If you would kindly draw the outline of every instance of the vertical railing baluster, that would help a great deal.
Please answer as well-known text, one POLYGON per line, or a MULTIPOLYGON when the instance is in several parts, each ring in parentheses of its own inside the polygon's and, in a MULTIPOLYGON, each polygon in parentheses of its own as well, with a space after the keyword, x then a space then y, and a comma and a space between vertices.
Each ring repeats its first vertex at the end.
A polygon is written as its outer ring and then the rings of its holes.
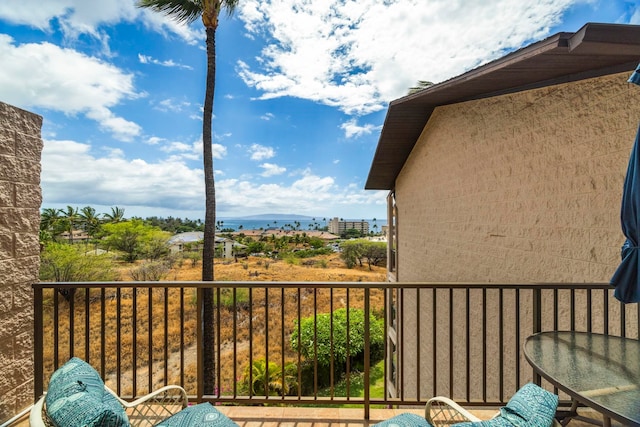
POLYGON ((118 395, 122 395, 121 384, 121 345, 122 339, 121 332, 122 328, 121 319, 121 302, 122 296, 120 287, 116 287, 116 315, 117 319, 116 336, 116 392, 118 395))
POLYGON ((487 401, 487 374, 488 370, 487 367, 487 350, 486 352, 487 344, 486 346, 487 340, 487 289, 483 287, 482 290, 482 343, 483 341, 482 350, 482 365, 483 369, 482 380, 482 391, 483 401, 487 401))
MULTIPOLYGON (((183 286, 179 289, 180 307, 179 313, 180 325, 179 324, 180 332, 180 385, 185 388, 185 359, 184 355, 185 339, 185 303, 184 294, 185 290, 183 286)), ((199 348, 198 343, 195 347, 199 348)), ((196 371, 199 373, 199 370, 196 371)))
MULTIPOLYGON (((449 327, 448 336, 449 334, 449 347, 448 351, 449 357, 449 382, 450 386, 449 397, 453 399, 454 393, 453 387, 454 381, 454 362, 453 358, 454 350, 454 336, 453 332, 454 316, 453 306, 454 294, 453 289, 449 288, 449 317, 448 321, 449 327)), ((438 325, 436 325, 434 320, 433 328, 434 332, 438 329, 438 325)), ((437 357, 437 353, 434 349, 434 354, 432 355, 434 359, 437 357)))
POLYGON ((521 313, 520 308, 520 290, 516 288, 515 293, 515 306, 516 310, 515 327, 515 341, 516 367, 516 380, 515 382, 517 390, 520 386, 520 360, 521 356, 520 345, 520 317, 521 313))
MULTIPOLYGON (((404 288, 400 288, 398 294, 398 301, 399 299, 397 318, 397 326, 398 343, 404 343, 404 288)), ((408 351, 403 347, 400 348, 397 367, 399 371, 399 377, 398 386, 400 390, 399 394, 400 400, 404 400, 404 369, 403 369, 406 351, 408 351)), ((434 371, 434 397, 435 395, 435 369, 434 371)))
MULTIPOLYGON (((350 349, 349 340, 347 340, 346 345, 346 375, 347 385, 346 390, 347 390, 346 394, 350 396, 351 378, 350 353, 350 349)), ((346 311, 347 315, 346 330, 346 336, 349 337, 350 335, 350 324, 348 320, 349 319, 350 301, 349 302, 350 294, 350 289, 347 289, 346 296, 346 311)))
POLYGON ((237 298, 237 289, 235 286, 232 291, 233 299, 233 305, 232 310, 233 318, 232 322, 233 334, 233 349, 232 347, 233 356, 232 361, 233 359, 233 397, 236 398, 237 396, 237 366, 238 362, 237 343, 237 307, 238 303, 237 298))
POLYGON ((106 333, 105 329, 106 319, 106 288, 102 287, 100 291, 101 298, 100 299, 100 307, 101 312, 100 317, 100 329, 101 353, 100 373, 102 378, 105 378, 106 374, 106 356, 108 352, 106 348, 106 333))
POLYGON ((302 368, 301 370, 302 362, 302 357, 301 350, 302 346, 301 339, 301 313, 302 309, 301 306, 302 292, 302 288, 298 286, 297 291, 297 331, 296 329, 298 346, 297 353, 298 379, 298 399, 300 399, 302 395, 302 368))
POLYGON ((75 354, 74 347, 75 349, 75 292, 72 293, 68 287, 70 297, 68 305, 69 323, 69 347, 67 360, 73 357, 75 354))
MULTIPOLYGON (((542 289, 534 289, 532 292, 532 302, 533 306, 532 309, 533 317, 532 322, 533 328, 532 333, 537 333, 541 332, 542 328, 542 289)), ((540 385, 541 383, 541 378, 539 374, 534 372, 533 379, 535 384, 540 385)), ((520 340, 517 340, 519 345, 520 340)))
POLYGON ((90 305, 89 288, 84 288, 85 298, 85 302, 84 306, 85 312, 85 326, 84 324, 85 332, 85 340, 84 344, 85 348, 85 360, 87 363, 91 363, 90 358, 90 305))
POLYGON ((590 289, 588 289, 587 292, 587 332, 591 333, 593 328, 592 321, 593 323, 592 316, 592 293, 590 289))
POLYGON ((575 294, 575 290, 571 288, 570 293, 570 308, 571 318, 570 327, 571 331, 575 331, 576 329, 576 313, 575 306, 576 308, 575 294))
MULTIPOLYGON (((385 360, 383 362, 383 391, 385 400, 389 396, 388 383, 387 379, 389 378, 388 360, 386 360, 389 356, 389 351, 388 344, 389 340, 387 335, 386 337, 385 335, 383 352, 385 360)), ((383 298, 383 323, 385 334, 389 329, 389 324, 388 319, 389 313, 387 312, 389 301, 389 292, 382 290, 383 298)))
POLYGON ((163 360, 164 358, 163 375, 164 379, 163 384, 165 386, 169 384, 169 374, 168 370, 169 360, 169 356, 168 352, 169 348, 169 303, 168 305, 169 297, 169 288, 165 287, 163 291, 164 319, 164 343, 163 360))
POLYGON ((499 290, 498 313, 499 335, 499 346, 498 350, 499 370, 499 395, 500 401, 504 401, 504 350, 503 352, 504 344, 504 289, 500 288, 499 290))
MULTIPOLYGON (((466 325, 466 336, 465 340, 466 350, 466 373, 465 377, 466 383, 466 400, 469 401, 471 400, 471 348, 470 344, 471 342, 471 332, 470 309, 471 308, 470 301, 470 294, 471 292, 469 287, 465 288, 466 305, 466 309, 465 311, 466 317, 465 321, 466 325)), ((453 290, 450 291, 453 293, 453 290)))
POLYGON ((621 314, 620 318, 621 320, 621 335, 622 337, 626 337, 626 307, 624 303, 621 302, 617 305, 619 305, 621 314))
POLYGON ((265 370, 266 378, 264 382, 264 390, 265 396, 269 396, 269 385, 271 381, 270 376, 271 374, 269 366, 269 302, 269 288, 265 288, 264 307, 264 318, 265 340, 265 370))
POLYGON ((421 377, 421 344, 420 333, 421 329, 420 302, 420 298, 421 290, 416 288, 416 309, 415 313, 416 325, 416 344, 417 342, 416 351, 416 378, 419 380, 416 383, 416 399, 420 401, 421 385, 421 381, 419 381, 421 377))
POLYGON ((370 420, 370 343, 370 288, 365 286, 364 293, 364 340, 365 344, 364 353, 364 406, 365 404, 364 416, 365 420, 370 420))
MULTIPOLYGON (((314 384, 313 391, 315 400, 318 398, 318 386, 319 388, 318 379, 318 348, 317 339, 318 335, 317 320, 318 313, 317 306, 317 288, 314 288, 313 291, 314 298, 313 296, 314 305, 313 303, 314 335, 314 384)), ((348 313, 347 315, 347 323, 348 321, 348 313)))
POLYGON ((148 388, 145 394, 150 393, 153 389, 153 370, 154 372, 153 363, 153 348, 154 344, 153 339, 153 288, 147 288, 148 296, 147 316, 148 338, 148 388))
POLYGON ((215 323, 215 363, 215 388, 214 393, 218 398, 222 395, 221 370, 221 327, 222 329, 221 320, 221 288, 216 286, 215 323))
POLYGON ((287 393, 285 392, 287 388, 285 383, 287 375, 286 376, 285 357, 285 346, 286 348, 285 339, 285 311, 286 305, 285 290, 283 286, 281 289, 281 318, 280 322, 281 326, 281 334, 280 338, 281 342, 281 366, 282 394, 282 400, 284 400, 287 393))
POLYGON ((136 398, 137 394, 137 288, 133 286, 132 291, 132 331, 133 335, 132 348, 132 363, 131 367, 132 373, 132 397, 136 398))
MULTIPOLYGON (((333 400, 335 396, 335 387, 334 369, 335 365, 334 348, 334 318, 333 314, 334 310, 333 305, 333 288, 331 288, 330 291, 329 311, 330 315, 330 359, 330 398, 333 400)), ((349 334, 347 331, 347 342, 349 342, 349 334)), ((347 393, 347 400, 349 400, 349 396, 347 393)))
POLYGON ((253 335, 254 331, 253 324, 253 287, 250 287, 249 290, 249 351, 249 364, 248 368, 249 372, 249 396, 250 398, 254 396, 253 383, 253 335))
MULTIPOLYGON (((43 293, 44 291, 41 285, 37 284, 33 285, 34 291, 34 349, 34 401, 40 398, 44 391, 44 358, 43 354, 44 350, 44 323, 43 319, 44 315, 43 298, 43 293)), ((53 294, 55 300, 57 295, 54 289, 53 294)), ((57 348, 54 347, 54 354, 57 354, 57 348)))
MULTIPOLYGON (((604 334, 608 334, 610 333, 609 326, 609 317, 610 313, 609 306, 609 291, 604 289, 603 294, 603 318, 604 316, 603 322, 604 322, 603 326, 604 334)), ((640 309, 640 305, 639 303, 639 307, 640 309)))
POLYGON ((197 358, 197 382, 196 401, 201 402, 205 393, 204 386, 204 351, 205 351, 203 342, 204 338, 204 324, 203 326, 204 318, 204 302, 205 290, 202 286, 197 289, 197 310, 196 314, 197 318, 196 327, 196 338, 197 346, 196 350, 197 358))
POLYGON ((554 299, 554 330, 558 330, 559 326, 559 316, 558 318, 559 309, 558 311, 559 305, 559 294, 558 289, 554 289, 553 291, 554 299))
POLYGON ((54 351, 53 358, 53 369, 57 369, 59 366, 59 340, 59 312, 60 308, 59 299, 59 294, 58 289, 54 288, 52 292, 53 304, 53 347, 54 351))

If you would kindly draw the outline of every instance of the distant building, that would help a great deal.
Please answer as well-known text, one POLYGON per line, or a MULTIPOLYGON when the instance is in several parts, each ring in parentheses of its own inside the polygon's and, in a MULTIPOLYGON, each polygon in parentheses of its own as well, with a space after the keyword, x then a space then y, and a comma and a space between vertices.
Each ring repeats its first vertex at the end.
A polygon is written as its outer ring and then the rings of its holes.
MULTIPOLYGON (((175 253, 184 251, 188 246, 192 250, 202 251, 202 242, 204 238, 204 232, 184 232, 175 235, 169 239, 168 244, 170 252, 175 253)), ((221 249, 223 258, 233 258, 236 252, 242 251, 246 246, 238 243, 232 240, 217 236, 215 238, 215 243, 216 247, 221 249)))
POLYGON ((337 217, 335 217, 329 221, 328 229, 329 233, 337 235, 341 235, 348 230, 353 229, 358 230, 362 235, 369 234, 369 223, 363 220, 361 221, 347 221, 341 220, 337 217))
POLYGON ((82 230, 73 230, 71 236, 71 240, 69 237, 69 233, 67 230, 59 235, 60 240, 64 241, 68 241, 72 243, 78 243, 90 241, 90 237, 86 231, 82 230))

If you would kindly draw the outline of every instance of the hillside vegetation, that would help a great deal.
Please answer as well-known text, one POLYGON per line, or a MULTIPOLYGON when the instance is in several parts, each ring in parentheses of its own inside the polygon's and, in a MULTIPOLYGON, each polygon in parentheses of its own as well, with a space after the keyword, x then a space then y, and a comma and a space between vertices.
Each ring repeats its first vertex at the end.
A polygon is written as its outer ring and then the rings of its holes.
MULTIPOLYGON (((90 302, 91 318, 89 322, 91 331, 90 346, 86 350, 83 339, 77 336, 74 343, 75 353, 81 357, 88 351, 90 360, 94 362, 105 356, 106 376, 113 385, 116 381, 116 347, 122 347, 121 364, 125 372, 120 372, 119 379, 123 393, 131 393, 133 389, 131 370, 125 367, 133 365, 131 350, 133 346, 135 329, 136 363, 138 367, 137 388, 146 387, 148 380, 149 353, 156 360, 163 360, 165 350, 169 356, 170 366, 167 379, 169 383, 181 382, 177 367, 182 353, 185 360, 185 385, 190 393, 195 392, 196 376, 195 358, 196 294, 195 289, 186 289, 181 297, 179 288, 170 290, 165 294, 161 289, 151 295, 154 330, 149 340, 147 307, 150 298, 147 290, 140 289, 136 293, 136 303, 141 309, 135 309, 131 289, 122 290, 119 309, 115 290, 107 290, 104 319, 106 330, 115 330, 119 313, 122 332, 119 339, 113 332, 104 336, 105 344, 103 349, 100 342, 103 338, 100 323, 101 304, 98 291, 91 291, 90 302), (181 299, 185 302, 184 318, 181 323, 175 321, 175 313, 179 313, 181 299), (164 322, 169 315, 167 336, 165 349, 164 322)), ((300 317, 311 316, 315 313, 329 313, 345 306, 347 300, 352 308, 362 308, 363 291, 352 290, 348 298, 344 289, 330 290, 322 287, 317 289, 288 290, 273 289, 267 293, 264 288, 252 290, 252 310, 247 306, 247 288, 237 291, 235 306, 226 299, 220 314, 220 353, 223 392, 230 393, 246 380, 245 373, 250 360, 256 361, 268 357, 270 362, 297 363, 297 356, 289 342, 298 314, 298 301, 300 301, 300 317), (265 312, 264 306, 269 306, 269 314, 265 312), (284 342, 281 334, 285 330, 284 342)), ((348 268, 337 253, 309 258, 272 259, 264 257, 250 257, 238 260, 215 259, 215 281, 304 282, 385 282, 386 268, 374 266, 370 269, 367 265, 348 268)), ((201 277, 201 263, 185 262, 172 268, 165 280, 174 281, 199 281, 201 277)), ((56 294, 61 312, 57 320, 59 332, 70 329, 68 316, 63 313, 68 302, 56 294)), ((45 364, 48 370, 53 368, 53 338, 49 331, 45 335, 45 364)), ((52 293, 45 300, 45 324, 50 328, 54 321, 52 293)), ((383 292, 372 290, 372 311, 382 315, 383 292)), ((136 264, 120 263, 118 269, 121 281, 131 281, 130 271, 136 264)), ((63 361, 69 344, 63 333, 59 339, 59 356, 63 361)), ((74 319, 76 333, 83 333, 86 318, 78 314, 74 319)), ((153 370, 154 388, 164 383, 164 373, 153 370)), ((84 293, 75 293, 76 310, 84 304, 84 293)), ((222 297, 228 299, 232 292, 223 290, 222 297)))

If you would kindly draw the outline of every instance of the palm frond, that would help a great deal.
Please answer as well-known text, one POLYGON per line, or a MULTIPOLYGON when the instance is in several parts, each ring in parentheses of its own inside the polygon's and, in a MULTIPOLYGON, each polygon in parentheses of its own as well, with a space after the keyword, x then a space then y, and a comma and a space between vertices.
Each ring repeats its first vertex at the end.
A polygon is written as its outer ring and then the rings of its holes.
POLYGON ((409 88, 408 95, 410 95, 419 92, 428 87, 433 85, 433 83, 429 81, 419 80, 416 86, 409 88))
MULTIPOLYGON (((193 22, 201 16, 203 11, 202 1, 198 0, 138 0, 136 6, 143 8, 148 8, 158 12, 160 12, 174 19, 179 22, 189 24, 193 22)), ((232 1, 236 4, 238 0, 232 1)))
POLYGON ((225 9, 228 16, 232 16, 239 2, 239 0, 222 0, 221 3, 223 9, 225 9))

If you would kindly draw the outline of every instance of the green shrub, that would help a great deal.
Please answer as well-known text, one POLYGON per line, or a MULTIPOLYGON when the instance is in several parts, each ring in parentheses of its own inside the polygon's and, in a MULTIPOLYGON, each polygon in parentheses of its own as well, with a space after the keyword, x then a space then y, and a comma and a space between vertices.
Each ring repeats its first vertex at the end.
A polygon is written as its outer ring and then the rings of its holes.
MULTIPOLYGON (((344 307, 334 311, 332 315, 327 312, 316 316, 317 322, 314 328, 314 317, 302 318, 300 324, 300 342, 298 342, 298 325, 296 320, 293 334, 290 339, 290 344, 294 351, 299 351, 307 360, 313 360, 317 354, 318 365, 322 367, 329 367, 333 356, 334 366, 343 366, 347 360, 347 353, 354 363, 362 362, 364 357, 364 311, 360 309, 349 309, 349 336, 347 340, 347 311, 344 307), (333 336, 330 334, 333 327, 333 336)), ((378 360, 383 356, 384 346, 384 321, 370 314, 370 354, 372 362, 378 360)))

